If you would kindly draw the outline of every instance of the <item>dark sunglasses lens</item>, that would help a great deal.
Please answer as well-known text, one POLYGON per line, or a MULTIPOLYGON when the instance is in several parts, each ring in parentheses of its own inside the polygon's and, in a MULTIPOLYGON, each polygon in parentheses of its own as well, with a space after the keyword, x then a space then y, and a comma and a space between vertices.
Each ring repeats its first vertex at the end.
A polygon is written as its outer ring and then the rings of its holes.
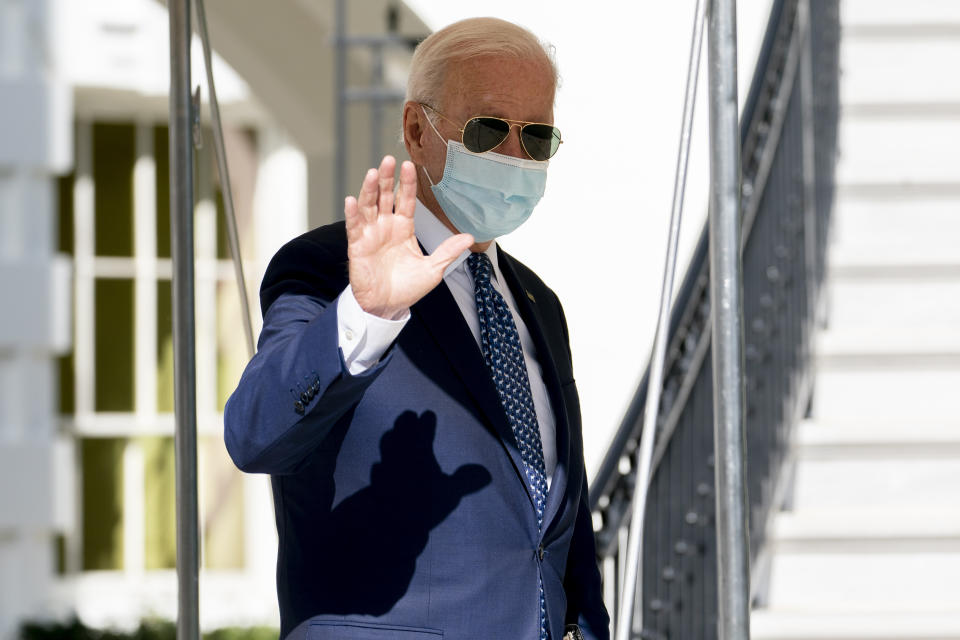
POLYGON ((561 139, 560 131, 555 127, 543 124, 528 124, 521 129, 521 136, 524 147, 532 159, 542 161, 548 160, 555 154, 559 147, 561 139))
POLYGON ((491 150, 501 143, 509 133, 510 126, 507 122, 495 118, 480 117, 469 120, 464 126, 463 135, 463 145, 472 152, 479 153, 491 150))

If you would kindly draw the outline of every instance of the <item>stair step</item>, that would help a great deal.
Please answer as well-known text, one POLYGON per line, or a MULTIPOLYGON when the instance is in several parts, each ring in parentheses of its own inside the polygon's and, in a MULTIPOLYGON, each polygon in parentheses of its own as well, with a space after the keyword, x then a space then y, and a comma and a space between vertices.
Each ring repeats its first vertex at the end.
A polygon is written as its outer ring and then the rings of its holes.
POLYGON ((956 491, 960 483, 960 456, 940 454, 912 457, 898 456, 891 450, 888 457, 828 458, 814 458, 801 460, 796 469, 792 506, 795 511, 806 509, 839 509, 884 508, 895 509, 926 508, 960 509, 960 494, 956 491))
MULTIPOLYGON (((931 279, 960 279, 960 256, 956 247, 940 246, 923 246, 917 245, 896 248, 897 250, 884 256, 881 249, 872 247, 839 247, 831 250, 829 258, 829 270, 832 277, 849 279, 856 278, 884 278, 931 279)), ((960 229, 955 237, 960 238, 960 229)))
POLYGON ((960 199, 919 198, 905 199, 881 199, 842 197, 837 200, 832 221, 829 263, 832 271, 881 261, 898 266, 929 263, 946 265, 960 263, 960 252, 957 240, 960 236, 960 199))
POLYGON ((840 420, 887 421, 900 419, 911 421, 935 421, 945 416, 960 416, 960 368, 915 367, 908 370, 873 368, 866 369, 826 368, 817 371, 813 402, 813 416, 822 420, 840 420))
POLYGON ((960 23, 956 22, 933 23, 912 21, 899 24, 851 24, 843 27, 843 37, 860 39, 873 38, 888 41, 895 39, 906 39, 910 40, 940 38, 952 38, 960 36, 960 23))
POLYGON ((915 24, 960 23, 960 4, 953 0, 912 0, 908 3, 901 0, 844 0, 840 3, 841 15, 841 24, 845 27, 870 25, 915 24))
POLYGON ((891 611, 937 612, 960 608, 960 581, 956 578, 960 570, 960 550, 905 553, 860 553, 780 552, 773 555, 771 566, 768 606, 772 609, 802 609, 841 613, 891 611))
POLYGON ((960 551, 960 511, 943 509, 912 509, 894 510, 884 508, 862 509, 816 509, 811 508, 795 512, 781 512, 776 515, 771 529, 769 541, 775 551, 811 551, 858 554, 892 551, 960 551))
POLYGON ((907 369, 915 367, 960 367, 960 329, 955 325, 927 326, 918 331, 893 331, 881 328, 830 330, 817 334, 816 361, 818 370, 842 368, 874 367, 907 369))
POLYGON ((867 331, 877 329, 887 329, 893 331, 903 331, 912 336, 929 328, 955 328, 960 332, 960 277, 940 277, 935 279, 923 277, 880 277, 867 279, 842 277, 842 272, 835 277, 828 269, 827 297, 828 305, 828 327, 837 331, 867 331))
MULTIPOLYGON (((837 181, 841 183, 854 183, 868 181, 897 182, 946 182, 960 178, 960 167, 956 161, 956 149, 960 147, 960 119, 934 119, 920 117, 915 119, 895 118, 844 118, 840 123, 839 155, 837 167, 837 181)), ((958 63, 960 63, 960 41, 958 41, 958 63)))
POLYGON ((852 119, 943 119, 950 120, 960 118, 960 102, 923 102, 919 101, 905 102, 859 102, 849 101, 841 106, 841 117, 845 121, 852 119))
POLYGON ((758 609, 751 612, 751 639, 757 640, 960 640, 960 611, 922 612, 873 611, 865 614, 849 613, 826 613, 817 609, 807 611, 768 609, 758 609))
POLYGON ((798 457, 803 460, 814 459, 887 458, 960 456, 960 422, 919 422, 913 421, 891 422, 872 421, 840 422, 823 422, 807 420, 800 424, 796 432, 795 445, 798 457))
POLYGON ((869 199, 874 201, 883 202, 899 201, 907 203, 919 200, 955 200, 960 198, 960 181, 934 182, 887 182, 871 180, 861 182, 837 183, 837 197, 844 198, 869 199))
POLYGON ((960 23, 922 24, 911 26, 908 22, 897 25, 860 26, 844 26, 840 55, 840 103, 954 103, 960 101, 960 83, 950 70, 960 67, 960 29, 956 29, 960 23))

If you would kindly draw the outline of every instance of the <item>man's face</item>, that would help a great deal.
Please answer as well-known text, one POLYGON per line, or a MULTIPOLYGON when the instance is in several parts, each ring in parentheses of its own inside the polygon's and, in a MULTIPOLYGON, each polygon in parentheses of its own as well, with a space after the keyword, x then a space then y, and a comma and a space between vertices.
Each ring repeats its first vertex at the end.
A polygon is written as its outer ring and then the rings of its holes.
MULTIPOLYGON (((443 137, 448 140, 460 141, 459 128, 473 116, 495 116, 507 119, 553 124, 554 85, 552 71, 544 61, 520 61, 510 57, 488 56, 469 60, 453 65, 448 70, 440 105, 435 105, 451 122, 443 118, 435 118, 434 122, 443 137)), ((442 175, 447 149, 437 136, 432 136, 434 144, 426 145, 429 151, 426 169, 434 180, 439 181, 442 175)), ((518 126, 513 126, 507 139, 495 149, 496 153, 529 159, 520 142, 518 126)))
MULTIPOLYGON (((449 66, 439 104, 434 105, 445 117, 431 115, 439 137, 427 121, 428 109, 415 102, 406 102, 404 114, 404 130, 407 149, 411 158, 418 166, 417 196, 434 215, 453 232, 459 232, 446 216, 430 189, 430 184, 439 183, 443 175, 447 149, 444 141, 461 141, 459 129, 471 118, 477 116, 492 116, 506 119, 553 124, 554 78, 550 64, 544 60, 526 60, 494 55, 470 60, 449 66)), ((520 142, 518 126, 512 126, 507 138, 493 152, 529 160, 520 142)), ((481 242, 470 247, 475 251, 484 251, 490 242, 481 242)))

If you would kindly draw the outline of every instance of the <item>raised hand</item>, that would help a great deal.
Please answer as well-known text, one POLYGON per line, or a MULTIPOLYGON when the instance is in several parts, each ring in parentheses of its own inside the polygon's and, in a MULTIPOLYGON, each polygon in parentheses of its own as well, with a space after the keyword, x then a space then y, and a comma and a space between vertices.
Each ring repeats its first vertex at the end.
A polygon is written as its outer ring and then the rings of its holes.
POLYGON ((398 319, 404 316, 409 308, 441 282, 444 269, 461 253, 474 243, 470 234, 459 234, 448 239, 429 256, 423 255, 414 234, 414 213, 416 202, 416 172, 414 164, 406 160, 401 166, 400 186, 395 199, 393 191, 396 160, 391 156, 384 156, 379 169, 368 169, 358 198, 346 197, 344 210, 348 245, 349 277, 355 299, 366 312, 385 318, 398 319))

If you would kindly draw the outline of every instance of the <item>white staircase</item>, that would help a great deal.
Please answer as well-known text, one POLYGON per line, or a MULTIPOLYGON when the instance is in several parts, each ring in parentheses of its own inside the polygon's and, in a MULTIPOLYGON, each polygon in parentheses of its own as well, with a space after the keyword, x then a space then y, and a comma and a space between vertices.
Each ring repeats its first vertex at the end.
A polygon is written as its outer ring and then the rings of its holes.
POLYGON ((827 325, 818 337, 813 415, 797 432, 795 479, 787 510, 777 516, 771 529, 769 584, 751 621, 753 640, 960 640, 960 0, 842 0, 840 161, 827 290, 827 325))

